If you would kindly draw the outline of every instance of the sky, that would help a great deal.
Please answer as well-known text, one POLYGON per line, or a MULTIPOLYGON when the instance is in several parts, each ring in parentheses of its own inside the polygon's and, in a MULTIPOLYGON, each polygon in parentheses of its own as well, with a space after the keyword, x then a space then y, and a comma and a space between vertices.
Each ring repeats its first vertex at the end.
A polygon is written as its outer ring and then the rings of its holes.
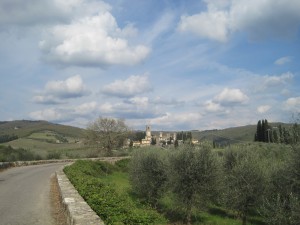
POLYGON ((132 129, 144 129, 146 124, 151 125, 153 130, 196 130, 219 129, 254 124, 261 119, 266 119, 270 122, 290 122, 292 115, 300 112, 300 0, 126 0, 0 0, 0 121, 21 120, 42 120, 85 128, 90 123, 99 117, 122 118, 132 129))

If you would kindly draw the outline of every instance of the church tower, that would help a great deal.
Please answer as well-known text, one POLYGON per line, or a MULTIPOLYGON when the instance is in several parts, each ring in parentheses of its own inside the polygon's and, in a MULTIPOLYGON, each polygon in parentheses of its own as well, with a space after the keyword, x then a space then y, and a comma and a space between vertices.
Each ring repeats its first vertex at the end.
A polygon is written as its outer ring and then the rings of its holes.
POLYGON ((151 140, 151 128, 148 124, 146 127, 146 138, 150 138, 151 140))

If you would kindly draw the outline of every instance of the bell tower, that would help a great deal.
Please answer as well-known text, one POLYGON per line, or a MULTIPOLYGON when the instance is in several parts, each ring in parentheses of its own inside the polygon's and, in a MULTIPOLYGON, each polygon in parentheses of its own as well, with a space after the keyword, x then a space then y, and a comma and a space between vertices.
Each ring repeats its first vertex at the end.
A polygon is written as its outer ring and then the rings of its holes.
POLYGON ((146 125, 146 138, 151 138, 151 127, 148 125, 146 125))

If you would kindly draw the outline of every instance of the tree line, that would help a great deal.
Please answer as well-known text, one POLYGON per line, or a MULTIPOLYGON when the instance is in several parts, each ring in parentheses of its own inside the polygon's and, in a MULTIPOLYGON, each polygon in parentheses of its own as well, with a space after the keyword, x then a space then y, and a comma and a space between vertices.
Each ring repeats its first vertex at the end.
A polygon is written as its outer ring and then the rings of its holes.
POLYGON ((18 136, 16 135, 1 135, 0 138, 0 143, 4 143, 18 139, 18 136))
POLYGON ((300 127, 297 122, 293 123, 290 128, 285 127, 287 126, 278 125, 278 127, 273 127, 268 123, 267 119, 258 120, 256 132, 255 134, 254 141, 259 142, 277 143, 288 144, 295 144, 299 142, 300 140, 300 127))

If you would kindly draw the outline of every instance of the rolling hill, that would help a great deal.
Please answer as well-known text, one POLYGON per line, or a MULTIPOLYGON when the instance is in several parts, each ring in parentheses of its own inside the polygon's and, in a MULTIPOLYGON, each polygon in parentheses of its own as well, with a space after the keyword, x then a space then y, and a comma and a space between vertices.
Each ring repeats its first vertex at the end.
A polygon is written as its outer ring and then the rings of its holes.
MULTIPOLYGON (((235 143, 246 142, 250 142, 254 141, 254 137, 256 132, 257 125, 246 125, 248 126, 244 126, 228 128, 220 130, 215 129, 215 130, 196 131, 192 131, 192 135, 194 139, 198 139, 200 141, 208 140, 209 141, 213 141, 221 145, 233 144, 235 143)), ((275 122, 277 123, 269 123, 270 126, 274 128, 278 127, 280 125, 284 126, 282 127, 286 127, 290 126, 290 124, 275 122)))
POLYGON ((27 137, 34 133, 45 131, 51 131, 64 136, 76 138, 79 138, 83 137, 84 133, 84 129, 79 128, 75 127, 57 124, 52 123, 45 121, 40 121, 20 120, 16 120, 14 121, 1 121, 0 124, 0 136, 5 135, 15 135, 19 137, 20 138, 27 137))

